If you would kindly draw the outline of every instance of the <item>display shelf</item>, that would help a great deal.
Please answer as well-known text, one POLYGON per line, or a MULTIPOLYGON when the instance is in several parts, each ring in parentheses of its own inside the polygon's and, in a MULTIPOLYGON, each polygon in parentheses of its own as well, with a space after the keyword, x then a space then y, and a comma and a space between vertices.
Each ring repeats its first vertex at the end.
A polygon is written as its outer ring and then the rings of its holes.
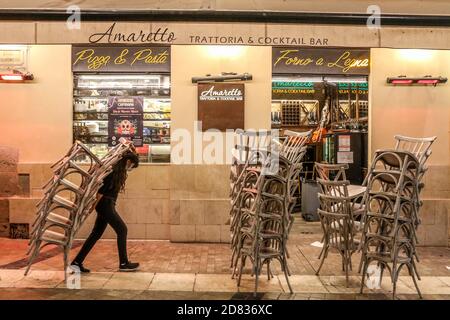
POLYGON ((144 133, 142 137, 144 154, 140 154, 142 161, 147 162, 159 161, 168 162, 171 158, 166 154, 170 151, 171 101, 170 78, 169 74, 99 74, 89 74, 80 73, 74 74, 73 105, 74 136, 83 142, 96 154, 106 154, 109 149, 108 144, 108 132, 107 132, 109 113, 107 109, 109 98, 113 96, 124 98, 141 97, 144 102, 142 108, 144 133), (144 151, 150 146, 155 146, 153 151, 144 151), (155 75, 159 82, 155 82, 155 75), (89 133, 89 129, 94 130, 89 133))

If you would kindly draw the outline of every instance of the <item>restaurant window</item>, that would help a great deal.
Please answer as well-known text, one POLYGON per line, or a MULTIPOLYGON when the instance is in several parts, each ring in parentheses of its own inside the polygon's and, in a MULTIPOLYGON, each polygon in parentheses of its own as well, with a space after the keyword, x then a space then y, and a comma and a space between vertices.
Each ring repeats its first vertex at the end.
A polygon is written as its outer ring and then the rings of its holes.
POLYGON ((168 70, 170 62, 168 55, 170 49, 161 47, 151 48, 97 47, 89 48, 86 54, 86 48, 74 47, 72 56, 74 76, 73 99, 73 140, 78 140, 87 145, 94 154, 101 158, 115 145, 121 136, 134 141, 141 163, 170 162, 170 133, 171 123, 170 74, 168 70), (98 63, 93 63, 94 56, 98 63))

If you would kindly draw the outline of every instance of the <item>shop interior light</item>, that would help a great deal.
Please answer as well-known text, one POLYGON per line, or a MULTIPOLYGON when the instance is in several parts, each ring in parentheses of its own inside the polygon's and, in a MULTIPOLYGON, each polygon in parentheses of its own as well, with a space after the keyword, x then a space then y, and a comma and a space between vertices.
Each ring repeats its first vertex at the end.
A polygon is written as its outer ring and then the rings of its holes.
POLYGON ((441 77, 433 77, 429 75, 422 77, 407 77, 404 75, 396 77, 389 77, 387 78, 387 82, 388 84, 399 85, 415 85, 413 84, 422 85, 432 85, 436 86, 438 84, 447 82, 447 78, 441 77))
POLYGON ((236 58, 242 55, 244 50, 245 49, 241 46, 221 45, 208 45, 206 48, 209 55, 213 57, 222 58, 236 58))
POLYGON ((419 61, 428 60, 432 59, 434 53, 433 50, 415 49, 399 49, 398 52, 399 52, 402 59, 413 61, 419 61))

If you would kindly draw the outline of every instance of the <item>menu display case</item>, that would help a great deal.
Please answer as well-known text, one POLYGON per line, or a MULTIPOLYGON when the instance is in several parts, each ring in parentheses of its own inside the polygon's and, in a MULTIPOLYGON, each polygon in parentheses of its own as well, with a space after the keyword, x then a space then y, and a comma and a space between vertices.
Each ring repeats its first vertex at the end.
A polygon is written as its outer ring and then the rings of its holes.
POLYGON ((93 153, 100 157, 104 156, 108 151, 108 124, 109 117, 108 102, 111 97, 142 97, 143 101, 143 145, 136 148, 142 162, 170 162, 170 138, 171 110, 170 87, 170 76, 166 74, 90 74, 74 73, 73 106, 73 139, 85 143, 93 153))

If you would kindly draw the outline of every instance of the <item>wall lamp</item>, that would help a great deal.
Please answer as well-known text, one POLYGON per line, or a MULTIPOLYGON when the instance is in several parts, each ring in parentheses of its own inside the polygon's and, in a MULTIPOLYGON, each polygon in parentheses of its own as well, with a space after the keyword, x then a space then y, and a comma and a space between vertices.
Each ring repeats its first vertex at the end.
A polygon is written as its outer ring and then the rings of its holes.
POLYGON ((9 82, 19 82, 30 81, 34 79, 34 78, 33 74, 29 73, 23 73, 19 71, 15 70, 11 71, 13 72, 5 73, 0 73, 0 81, 9 82))
POLYGON ((407 77, 404 75, 400 75, 402 76, 394 77, 389 77, 387 78, 387 82, 388 84, 399 85, 432 85, 436 86, 438 84, 445 83, 447 82, 447 78, 441 77, 433 77, 429 75, 422 77, 407 77))
POLYGON ((216 75, 216 76, 208 74, 206 76, 202 77, 192 77, 192 83, 213 82, 235 81, 241 81, 252 80, 252 75, 248 73, 239 74, 235 73, 228 73, 222 72, 221 75, 216 75))

